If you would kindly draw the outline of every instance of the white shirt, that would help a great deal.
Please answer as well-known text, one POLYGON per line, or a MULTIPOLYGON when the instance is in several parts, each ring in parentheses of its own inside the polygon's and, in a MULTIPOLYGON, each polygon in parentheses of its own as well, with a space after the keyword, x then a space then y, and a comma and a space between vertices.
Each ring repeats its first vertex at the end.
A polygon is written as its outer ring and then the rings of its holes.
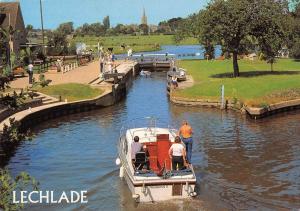
POLYGON ((29 71, 32 72, 33 70, 33 66, 34 65, 30 64, 28 66, 29 71))
POLYGON ((138 142, 132 142, 131 147, 131 158, 134 159, 135 159, 136 153, 141 151, 142 147, 142 144, 138 142))
POLYGON ((174 143, 170 148, 172 151, 172 155, 175 156, 181 156, 183 155, 183 151, 184 147, 182 144, 178 143, 174 143))

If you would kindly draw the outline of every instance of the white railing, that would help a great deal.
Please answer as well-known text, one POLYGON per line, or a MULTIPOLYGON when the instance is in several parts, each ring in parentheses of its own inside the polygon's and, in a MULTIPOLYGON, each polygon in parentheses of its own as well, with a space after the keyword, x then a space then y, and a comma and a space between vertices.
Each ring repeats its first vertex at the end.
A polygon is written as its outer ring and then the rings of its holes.
POLYGON ((72 70, 78 67, 78 62, 76 61, 77 62, 70 63, 62 66, 62 72, 61 70, 62 74, 63 74, 72 70))
MULTIPOLYGON (((155 129, 158 128, 167 128, 173 133, 176 135, 177 134, 177 130, 176 128, 179 128, 173 125, 175 124, 165 121, 155 117, 146 117, 144 118, 138 118, 127 121, 124 122, 120 131, 120 137, 123 135, 125 135, 127 130, 137 128, 149 128, 149 130, 155 129)), ((132 136, 133 139, 133 134, 131 134, 132 136)))

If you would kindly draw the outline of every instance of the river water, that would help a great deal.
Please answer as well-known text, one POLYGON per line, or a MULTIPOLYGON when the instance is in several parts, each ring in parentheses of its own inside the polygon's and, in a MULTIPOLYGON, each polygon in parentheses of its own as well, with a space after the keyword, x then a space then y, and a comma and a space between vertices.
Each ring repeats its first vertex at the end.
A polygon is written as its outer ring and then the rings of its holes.
MULTIPOLYGON (((167 53, 171 55, 175 55, 175 58, 178 59, 190 60, 193 59, 205 59, 205 54, 204 56, 205 51, 202 45, 162 45, 160 50, 157 51, 143 52, 134 53, 134 55, 139 55, 144 54, 144 56, 148 55, 149 54, 165 54, 167 53)), ((221 48, 221 46, 216 46, 215 49, 215 58, 216 58, 220 57, 222 53, 221 48)), ((116 56, 118 57, 116 58, 123 59, 128 55, 126 54, 121 54, 116 56)))
POLYGON ((222 112, 218 110, 176 106, 169 103, 165 90, 165 73, 156 73, 150 78, 136 78, 125 100, 111 107, 51 120, 39 125, 34 129, 37 135, 33 141, 22 143, 17 149, 15 154, 9 161, 8 168, 15 174, 21 171, 26 171, 41 183, 40 190, 53 190, 58 193, 71 190, 88 190, 88 204, 40 205, 27 205, 24 210, 229 210, 244 209, 249 210, 300 209, 300 111, 280 115, 257 121, 251 120, 234 112, 222 112), (194 128, 193 162, 196 171, 199 196, 191 200, 178 200, 170 202, 149 204, 135 204, 132 199, 126 183, 118 177, 118 168, 115 164, 119 131, 123 121, 146 116, 154 116, 171 121, 178 126, 183 119, 187 119, 194 128))

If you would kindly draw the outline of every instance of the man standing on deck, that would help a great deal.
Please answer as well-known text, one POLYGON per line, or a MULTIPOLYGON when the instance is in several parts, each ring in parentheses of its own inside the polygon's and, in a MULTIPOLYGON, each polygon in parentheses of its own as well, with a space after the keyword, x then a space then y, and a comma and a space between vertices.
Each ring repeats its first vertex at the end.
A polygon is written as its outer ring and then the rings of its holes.
POLYGON ((192 151, 192 146, 193 142, 192 137, 193 132, 192 128, 188 123, 188 122, 184 120, 180 129, 179 130, 179 135, 181 136, 184 143, 186 147, 186 154, 187 160, 189 164, 191 163, 192 151))

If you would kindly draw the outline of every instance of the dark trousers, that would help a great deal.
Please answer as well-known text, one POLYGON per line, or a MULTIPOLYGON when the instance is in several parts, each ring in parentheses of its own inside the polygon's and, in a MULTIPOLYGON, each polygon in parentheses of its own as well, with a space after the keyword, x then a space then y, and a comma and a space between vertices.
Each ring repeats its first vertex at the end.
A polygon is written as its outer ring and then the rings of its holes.
POLYGON ((101 62, 100 65, 100 73, 104 72, 103 71, 104 63, 101 62))
POLYGON ((139 170, 142 170, 145 166, 147 170, 150 170, 150 162, 147 160, 146 162, 138 163, 134 161, 136 160, 133 160, 134 164, 134 167, 139 170))
POLYGON ((177 166, 178 164, 178 169, 180 170, 182 169, 184 164, 183 157, 181 156, 172 156, 172 168, 173 170, 177 170, 177 166))
POLYGON ((29 84, 32 84, 33 82, 33 73, 31 72, 29 72, 29 84))

